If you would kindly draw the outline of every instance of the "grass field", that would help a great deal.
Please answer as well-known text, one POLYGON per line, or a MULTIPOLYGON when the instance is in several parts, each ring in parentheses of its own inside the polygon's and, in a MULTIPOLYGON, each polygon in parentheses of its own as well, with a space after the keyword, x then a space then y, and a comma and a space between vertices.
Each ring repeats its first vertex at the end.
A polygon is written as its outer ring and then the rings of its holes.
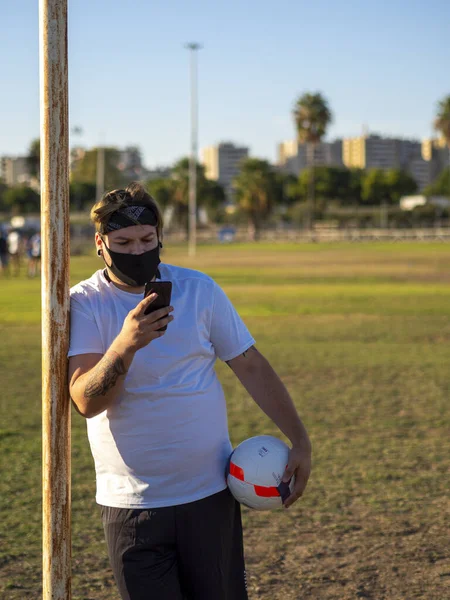
MULTIPOLYGON (((290 510, 264 514, 243 509, 250 598, 272 600, 329 599, 344 600, 356 598, 406 600, 416 598, 442 600, 450 597, 450 556, 448 534, 450 527, 450 415, 448 404, 450 381, 450 245, 418 243, 414 245, 400 244, 246 245, 200 247, 196 261, 187 260, 184 249, 167 247, 165 261, 206 271, 224 287, 256 339, 258 348, 267 356, 288 387, 311 436, 313 447, 313 470, 305 497, 290 510)), ((40 307, 40 282, 24 279, 0 279, 0 374, 1 390, 0 456, 2 477, 0 481, 0 598, 10 600, 41 596, 41 536, 40 307)), ((94 473, 82 418, 73 413, 73 598, 80 600, 117 600, 96 506, 94 499, 94 473)), ((217 365, 228 398, 230 435, 234 444, 254 434, 278 434, 273 424, 259 411, 226 366, 217 365)), ((101 264, 95 257, 77 257, 72 260, 71 275, 72 284, 88 276, 101 264)))

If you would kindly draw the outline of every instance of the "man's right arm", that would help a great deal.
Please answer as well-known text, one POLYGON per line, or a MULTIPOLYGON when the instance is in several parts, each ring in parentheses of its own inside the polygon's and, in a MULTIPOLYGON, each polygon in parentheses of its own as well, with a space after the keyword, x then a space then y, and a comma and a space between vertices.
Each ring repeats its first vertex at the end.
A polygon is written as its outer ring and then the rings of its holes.
POLYGON ((102 412, 115 403, 122 390, 126 374, 134 357, 134 352, 120 347, 116 339, 105 354, 85 354, 69 357, 69 383, 70 395, 79 413, 86 418, 90 418, 102 412))
POLYGON ((125 320, 121 331, 104 355, 96 353, 73 355, 69 360, 69 385, 70 395, 79 413, 87 419, 97 415, 113 405, 122 391, 125 378, 136 352, 164 334, 161 329, 173 320, 173 316, 169 314, 174 310, 172 306, 160 309, 145 316, 145 310, 157 296, 152 294, 139 303, 136 308, 130 311, 125 320))

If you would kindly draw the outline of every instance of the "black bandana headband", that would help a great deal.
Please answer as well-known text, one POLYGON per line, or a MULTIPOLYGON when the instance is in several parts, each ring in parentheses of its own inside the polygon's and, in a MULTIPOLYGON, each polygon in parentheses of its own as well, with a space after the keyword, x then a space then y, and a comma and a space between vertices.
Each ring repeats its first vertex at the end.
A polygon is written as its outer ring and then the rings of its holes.
POLYGON ((107 223, 101 227, 101 233, 106 234, 127 227, 139 225, 148 225, 157 226, 157 218, 155 213, 147 207, 143 206, 126 206, 114 212, 107 223))

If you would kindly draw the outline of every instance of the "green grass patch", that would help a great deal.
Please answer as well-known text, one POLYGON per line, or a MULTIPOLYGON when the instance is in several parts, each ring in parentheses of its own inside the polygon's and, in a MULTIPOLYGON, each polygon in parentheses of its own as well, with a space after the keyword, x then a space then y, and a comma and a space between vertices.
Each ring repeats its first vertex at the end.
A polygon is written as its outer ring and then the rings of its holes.
MULTIPOLYGON (((448 553, 450 453, 449 449, 450 279, 450 247, 445 244, 281 244, 200 246, 196 259, 188 259, 184 246, 171 247, 168 241, 165 261, 205 271, 222 285, 254 335, 259 349, 266 355, 287 386, 311 434, 314 453, 313 473, 304 498, 288 512, 256 513, 244 509, 246 550, 251 598, 374 598, 449 598, 448 553)), ((0 279, 0 379, 2 385, 0 439, 1 478, 0 483, 0 598, 16 600, 41 594, 41 483, 40 308, 40 283, 37 279, 0 279)), ((73 599, 118 599, 109 567, 97 507, 94 502, 95 478, 83 418, 72 413, 73 556, 73 599)), ((220 363, 217 368, 227 396, 230 432, 234 445, 249 436, 265 433, 279 434, 273 424, 262 414, 227 367, 220 363)), ((102 264, 94 255, 72 258, 71 284, 87 277, 102 264)))

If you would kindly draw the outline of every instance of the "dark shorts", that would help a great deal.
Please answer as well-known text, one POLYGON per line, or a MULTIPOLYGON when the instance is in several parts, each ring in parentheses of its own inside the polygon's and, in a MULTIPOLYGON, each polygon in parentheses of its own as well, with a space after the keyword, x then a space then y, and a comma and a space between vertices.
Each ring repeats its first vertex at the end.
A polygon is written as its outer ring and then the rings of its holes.
POLYGON ((172 507, 145 509, 133 509, 102 507, 102 516, 109 556, 115 579, 123 600, 247 600, 241 517, 239 504, 235 501, 228 489, 198 501, 172 507))

